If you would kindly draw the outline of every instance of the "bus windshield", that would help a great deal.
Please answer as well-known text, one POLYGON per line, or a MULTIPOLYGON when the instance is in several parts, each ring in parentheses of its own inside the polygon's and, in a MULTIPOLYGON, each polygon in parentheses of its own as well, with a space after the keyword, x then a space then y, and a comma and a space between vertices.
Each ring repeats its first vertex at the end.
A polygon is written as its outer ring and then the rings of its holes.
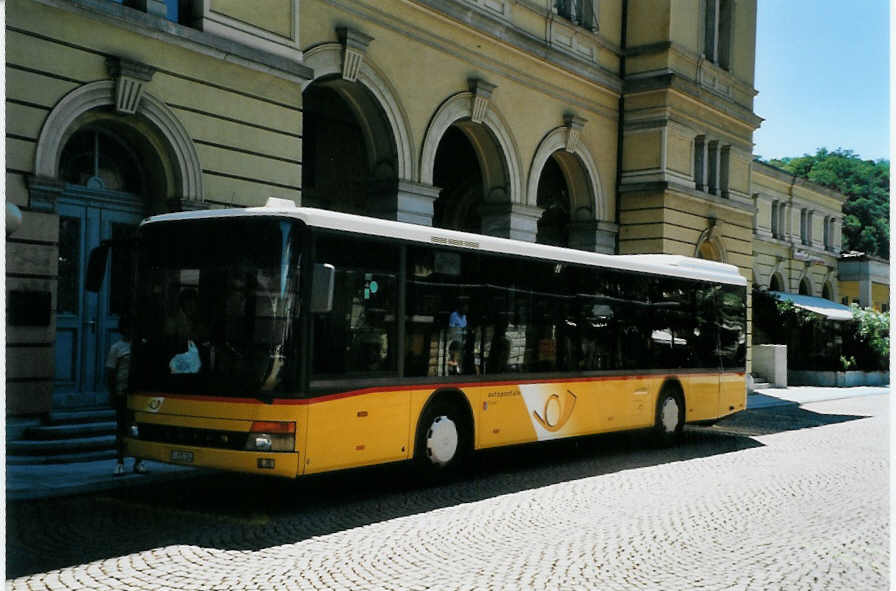
POLYGON ((198 395, 269 398, 295 391, 299 271, 298 235, 300 226, 294 221, 259 217, 237 217, 229 218, 185 220, 148 224, 141 229, 138 239, 136 318, 132 339, 133 371, 132 387, 137 390, 198 395))

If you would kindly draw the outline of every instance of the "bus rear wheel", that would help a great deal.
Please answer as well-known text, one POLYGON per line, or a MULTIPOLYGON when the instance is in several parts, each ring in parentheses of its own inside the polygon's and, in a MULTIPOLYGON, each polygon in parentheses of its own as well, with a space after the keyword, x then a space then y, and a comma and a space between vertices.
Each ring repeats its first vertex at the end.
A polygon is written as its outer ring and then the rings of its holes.
POLYGON ((683 432, 684 422, 684 404, 681 396, 674 388, 666 387, 661 392, 658 398, 654 431, 656 442, 662 446, 668 446, 680 441, 683 432))
POLYGON ((457 473, 469 454, 471 447, 471 439, 470 428, 465 418, 456 405, 448 401, 436 401, 425 409, 420 418, 417 433, 414 460, 418 471, 427 480, 439 480, 457 473))

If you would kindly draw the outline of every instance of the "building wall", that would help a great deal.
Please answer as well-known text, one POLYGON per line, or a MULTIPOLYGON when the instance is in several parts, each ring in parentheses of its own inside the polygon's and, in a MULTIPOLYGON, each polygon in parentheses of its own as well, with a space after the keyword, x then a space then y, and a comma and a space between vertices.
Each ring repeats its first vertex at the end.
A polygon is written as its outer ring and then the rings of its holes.
MULTIPOLYGON (((530 181, 541 171, 533 169, 533 159, 546 136, 564 125, 564 116, 571 113, 586 120, 579 136, 580 147, 594 160, 597 175, 595 193, 602 202, 597 208, 609 213, 615 210, 615 184, 618 80, 612 73, 619 70, 619 57, 613 41, 618 38, 617 2, 599 2, 601 27, 597 34, 577 28, 568 48, 555 40, 549 48, 547 37, 568 26, 562 19, 546 19, 544 7, 532 2, 489 3, 499 7, 490 12, 484 8, 472 12, 474 18, 462 21, 466 11, 457 12, 456 3, 323 2, 318 0, 304 0, 301 5, 301 37, 306 57, 327 44, 339 44, 338 27, 352 28, 372 38, 363 56, 364 64, 375 71, 388 88, 408 126, 408 151, 416 169, 407 173, 405 180, 422 183, 432 182, 426 176, 426 145, 433 140, 430 129, 435 115, 446 102, 470 90, 470 79, 481 79, 495 86, 488 100, 488 109, 498 116, 512 142, 512 152, 503 156, 520 164, 510 183, 512 202, 535 207, 534 196, 529 190, 530 181), (519 40, 524 34, 528 45, 519 40), (497 36, 507 30, 505 39, 497 36)), ((596 217, 611 222, 605 213, 596 217)))
MULTIPOLYGON (((781 244, 762 245, 762 256, 754 256, 757 206, 765 217, 765 204, 753 202, 752 134, 761 121, 753 112, 756 0, 731 1, 730 63, 707 57, 703 13, 709 0, 630 2, 624 24, 622 0, 597 0, 594 22, 574 23, 557 13, 553 0, 356 0, 272 0, 263 7, 232 0, 196 3, 180 24, 111 2, 74 3, 61 0, 11 0, 7 6, 7 198, 23 210, 23 226, 8 240, 7 290, 50 291, 52 311, 57 304, 60 248, 58 199, 66 190, 55 167, 63 141, 79 124, 108 124, 142 138, 159 156, 160 187, 145 199, 144 214, 187 208, 260 205, 270 196, 302 203, 303 93, 312 84, 327 84, 372 99, 392 135, 398 187, 391 217, 427 223, 425 208, 405 212, 402 199, 431 205, 439 190, 433 186, 433 162, 442 132, 456 120, 472 120, 488 129, 477 138, 500 145, 506 177, 498 189, 509 206, 508 225, 530 241, 541 212, 535 201, 544 161, 554 151, 574 155, 586 170, 586 199, 573 203, 581 231, 592 236, 577 246, 618 253, 668 253, 715 258, 735 265, 752 282, 755 262, 771 269, 783 255, 781 244), (134 114, 122 113, 111 87, 124 81, 133 83, 145 93, 134 114), (66 115, 70 98, 105 88, 105 102, 90 105, 89 116, 66 115), (697 162, 714 157, 714 185, 697 162), (165 129, 147 113, 149 103, 164 116, 165 129), (109 59, 139 70, 123 74, 108 64, 109 59)), ((43 412, 51 407, 56 320, 51 312, 49 325, 8 327, 8 414, 43 412)), ((787 280, 793 282, 796 271, 788 262, 787 280)))
POLYGON ((753 162, 751 191, 755 205, 754 227, 754 275, 759 289, 769 289, 773 275, 777 276, 783 291, 798 293, 805 278, 810 286, 809 295, 821 297, 827 284, 833 301, 839 301, 837 276, 839 247, 839 232, 842 206, 845 196, 758 162, 753 162), (801 229, 801 213, 804 209, 812 212, 812 239, 810 244, 804 244, 801 229), (829 232, 828 245, 824 241, 826 220, 833 220, 838 232, 829 232))
MULTIPOLYGON (((619 254, 658 252, 709 257, 736 265, 747 280, 752 282, 753 204, 750 199, 750 167, 753 132, 761 123, 752 110, 756 3, 751 1, 732 3, 731 61, 727 65, 709 58, 705 42, 705 0, 690 0, 681 2, 629 2, 621 172, 619 192, 619 254), (712 187, 708 182, 710 169, 714 170, 712 187)), ((748 332, 752 326, 752 300, 748 302, 748 332)))
POLYGON ((841 299, 841 303, 848 305, 860 302, 860 287, 858 281, 839 281, 839 294, 841 299))
POLYGON ((171 159, 163 165, 168 175, 161 194, 146 195, 144 214, 166 211, 171 207, 191 206, 258 205, 271 196, 299 200, 301 185, 302 94, 295 90, 305 68, 289 67, 283 71, 262 62, 259 54, 112 3, 81 6, 66 2, 14 0, 7 4, 6 144, 7 154, 7 200, 22 209, 23 224, 7 241, 6 291, 11 292, 50 292, 49 325, 17 326, 14 318, 7 328, 7 413, 25 414, 50 410, 53 383, 59 248, 59 215, 56 200, 66 191, 55 168, 64 139, 81 124, 98 124, 117 117, 133 134, 147 132, 147 141, 171 159), (115 81, 107 63, 108 58, 123 58, 155 68, 150 80, 143 82, 143 97, 136 114, 112 115, 114 97, 111 91, 91 109, 79 115, 65 110, 82 108, 85 102, 76 100, 79 94, 115 81), (157 129, 142 109, 152 99, 157 99, 157 109, 176 130, 184 144, 176 148, 164 145, 165 133, 157 129), (178 170, 177 149, 195 156, 194 170, 178 170), (67 129, 50 129, 61 119, 72 125, 67 129), (191 174, 195 176, 191 185, 181 178, 191 174), (226 49, 234 50, 231 59, 224 59, 226 49))
POLYGON ((854 303, 880 311, 889 311, 889 284, 890 276, 889 261, 862 253, 845 253, 839 261, 838 274, 841 293, 848 294, 850 303, 854 303))
POLYGON ((889 285, 875 282, 872 285, 872 308, 879 312, 888 311, 889 307, 889 285))

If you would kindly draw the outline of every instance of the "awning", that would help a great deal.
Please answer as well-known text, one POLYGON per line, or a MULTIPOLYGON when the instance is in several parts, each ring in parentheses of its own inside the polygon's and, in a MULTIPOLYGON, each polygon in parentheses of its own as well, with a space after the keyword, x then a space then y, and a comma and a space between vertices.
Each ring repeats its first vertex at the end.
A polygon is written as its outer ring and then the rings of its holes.
POLYGON ((831 320, 844 321, 853 319, 853 315, 851 309, 844 305, 828 300, 824 298, 773 291, 767 292, 774 296, 779 300, 784 301, 789 301, 798 307, 824 316, 831 320))

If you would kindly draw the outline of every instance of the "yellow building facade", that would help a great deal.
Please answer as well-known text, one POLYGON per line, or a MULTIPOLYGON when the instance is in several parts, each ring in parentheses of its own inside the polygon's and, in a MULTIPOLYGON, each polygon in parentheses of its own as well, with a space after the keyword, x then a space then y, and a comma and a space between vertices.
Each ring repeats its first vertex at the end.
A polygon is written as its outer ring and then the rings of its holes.
MULTIPOLYGON (((7 4, 7 201, 22 210, 22 225, 7 238, 7 414, 30 414, 103 403, 103 355, 116 336, 127 284, 111 280, 97 296, 83 289, 87 253, 103 240, 126 238, 146 214, 194 208, 261 205, 271 196, 300 204, 609 253, 670 253, 709 258, 735 264, 748 279, 760 281, 753 273, 754 213, 752 134, 762 120, 753 112, 756 0, 352 0, 274 0, 260 4, 223 0, 118 2, 53 0, 11 0, 7 4)), ((112 268, 127 268, 128 260, 113 258, 112 268)))
POLYGON ((886 313, 890 311, 889 261, 862 253, 852 252, 841 255, 838 272, 839 278, 840 302, 846 305, 855 304, 881 312, 886 313))
MULTIPOLYGON (((83 289, 88 252, 103 240, 128 237, 142 217, 165 211, 262 202, 268 195, 297 200, 301 194, 301 95, 296 89, 313 76, 299 60, 173 23, 164 17, 164 3, 147 3, 153 14, 113 3, 13 0, 6 5, 6 200, 22 211, 22 223, 7 239, 6 283, 7 301, 7 414, 36 414, 56 408, 98 405, 104 402, 103 370, 105 353, 117 336, 119 315, 124 311, 127 277, 119 278, 97 295, 83 289)), ((127 260, 112 261, 113 266, 127 265, 127 260)))
POLYGON ((842 207, 846 197, 841 194, 760 162, 752 162, 752 193, 755 207, 753 253, 753 281, 755 286, 761 289, 820 297, 839 303, 838 261, 842 245, 842 207))

